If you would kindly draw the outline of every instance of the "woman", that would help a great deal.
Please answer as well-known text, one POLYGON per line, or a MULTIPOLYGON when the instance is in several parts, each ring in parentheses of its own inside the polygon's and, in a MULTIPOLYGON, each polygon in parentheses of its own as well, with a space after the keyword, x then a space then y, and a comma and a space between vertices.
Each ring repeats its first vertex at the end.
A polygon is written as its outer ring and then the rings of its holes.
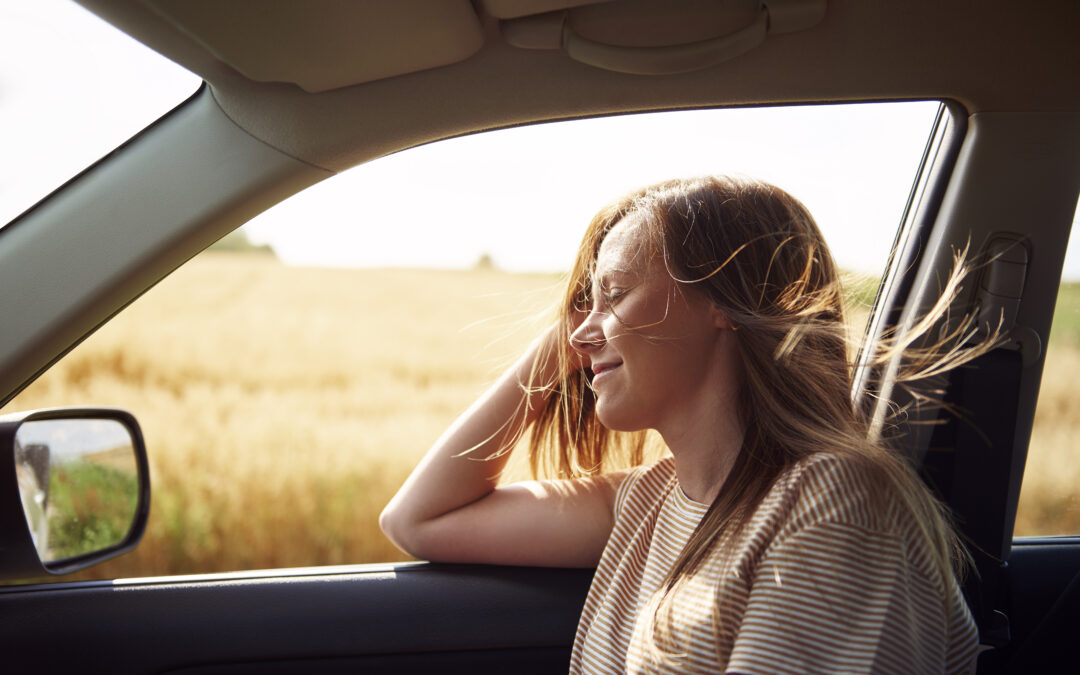
POLYGON ((797 200, 771 185, 722 177, 656 184, 627 196, 597 214, 585 233, 558 322, 441 437, 383 512, 380 525, 395 544, 418 557, 444 561, 598 567, 576 636, 570 672, 964 671, 973 668, 977 632, 955 581, 963 556, 941 508, 905 461, 896 458, 872 432, 868 416, 851 402, 852 373, 844 332, 837 272, 813 218, 797 200), (528 428, 533 469, 544 468, 558 479, 495 486, 510 450, 528 428), (658 431, 671 456, 642 467, 643 431, 658 431))

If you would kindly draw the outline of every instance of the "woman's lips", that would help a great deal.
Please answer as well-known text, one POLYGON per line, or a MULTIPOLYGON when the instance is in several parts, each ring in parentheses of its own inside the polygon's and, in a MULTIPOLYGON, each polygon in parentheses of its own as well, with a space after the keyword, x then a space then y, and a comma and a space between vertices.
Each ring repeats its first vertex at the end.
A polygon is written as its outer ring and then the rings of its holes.
POLYGON ((603 363, 592 364, 593 378, 593 382, 594 382, 610 373, 622 365, 622 362, 607 362, 603 363))

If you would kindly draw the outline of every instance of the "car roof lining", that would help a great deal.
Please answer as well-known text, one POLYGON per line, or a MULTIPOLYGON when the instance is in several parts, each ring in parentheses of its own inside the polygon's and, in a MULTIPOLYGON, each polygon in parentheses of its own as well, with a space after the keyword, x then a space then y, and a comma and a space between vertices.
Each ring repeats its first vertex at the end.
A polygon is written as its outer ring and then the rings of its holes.
MULTIPOLYGON (((293 83, 256 81, 225 61, 196 26, 208 24, 232 3, 200 2, 188 11, 185 27, 149 5, 176 7, 172 0, 79 0, 83 5, 168 57, 206 79, 226 114, 251 135, 302 161, 336 172, 396 150, 464 133, 538 121, 674 108, 886 99, 954 99, 970 111, 1070 111, 1080 109, 1080 87, 1072 86, 1080 69, 1080 51, 1074 38, 1080 23, 1080 4, 1063 0, 1049 0, 1056 8, 999 1, 980 3, 978 13, 965 6, 922 0, 899 3, 829 3, 823 21, 806 31, 769 37, 763 45, 726 63, 695 72, 660 76, 626 75, 576 63, 561 51, 520 49, 507 44, 499 31, 499 21, 479 8, 482 47, 454 63, 312 94, 293 83)), ((352 22, 379 3, 326 3, 325 12, 348 5, 352 22)), ((424 50, 426 43, 420 31, 403 34, 401 51, 424 50)), ((354 64, 331 64, 344 72, 354 64)), ((325 26, 328 17, 311 20, 325 26)))
POLYGON ((254 82, 288 82, 311 94, 455 63, 468 58, 482 46, 483 38, 480 22, 468 0, 397 0, 393 2, 342 2, 338 0, 308 0, 302 4, 287 0, 231 0, 225 4, 215 0, 144 0, 171 25, 198 43, 205 51, 254 82))

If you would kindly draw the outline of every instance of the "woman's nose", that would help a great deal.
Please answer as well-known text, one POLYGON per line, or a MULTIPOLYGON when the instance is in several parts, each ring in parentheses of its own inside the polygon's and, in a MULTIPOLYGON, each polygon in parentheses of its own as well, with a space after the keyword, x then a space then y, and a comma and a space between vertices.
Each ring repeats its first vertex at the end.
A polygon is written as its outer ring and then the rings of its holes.
POLYGON ((599 349, 604 343, 604 338, 601 323, 604 314, 595 310, 590 310, 582 322, 570 336, 570 342, 573 349, 583 356, 590 355, 599 349))

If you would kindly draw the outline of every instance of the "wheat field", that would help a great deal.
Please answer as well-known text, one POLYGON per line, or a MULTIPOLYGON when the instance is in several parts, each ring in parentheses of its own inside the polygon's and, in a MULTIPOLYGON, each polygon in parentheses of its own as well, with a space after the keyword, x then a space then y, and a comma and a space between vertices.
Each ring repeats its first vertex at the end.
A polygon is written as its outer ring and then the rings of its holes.
MULTIPOLYGON (((545 323, 543 314, 560 292, 558 276, 509 274, 497 271, 341 270, 281 266, 272 256, 210 251, 188 263, 84 342, 4 408, 5 412, 60 405, 109 405, 130 409, 142 424, 150 458, 153 497, 150 523, 136 551, 82 573, 84 578, 106 578, 399 560, 407 559, 378 531, 377 514, 418 459, 449 423, 512 361, 545 323)), ((1021 500, 1018 535, 1080 531, 1079 476, 1070 441, 1080 424, 1080 405, 1071 394, 1069 373, 1080 363, 1080 349, 1052 347, 1050 357, 1062 365, 1046 368, 1032 459, 1021 500)))

